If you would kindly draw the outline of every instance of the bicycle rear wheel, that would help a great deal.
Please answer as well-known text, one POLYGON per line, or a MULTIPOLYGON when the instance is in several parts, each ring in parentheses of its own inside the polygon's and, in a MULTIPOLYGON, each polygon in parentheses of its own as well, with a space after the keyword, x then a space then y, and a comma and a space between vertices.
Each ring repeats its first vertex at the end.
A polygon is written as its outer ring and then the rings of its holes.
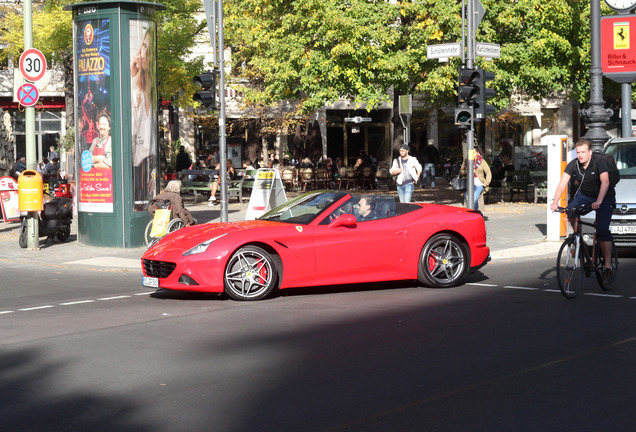
POLYGON ((594 254, 594 265, 596 277, 598 282, 600 286, 603 290, 609 290, 615 285, 618 263, 617 251, 614 242, 612 242, 611 246, 611 266, 613 270, 613 275, 610 283, 605 284, 603 280, 603 273, 605 265, 605 258, 602 252, 599 242, 597 241, 595 245, 594 254))
POLYGON ((579 237, 569 237, 563 243, 560 248, 557 259, 557 278, 560 290, 565 297, 569 299, 576 297, 582 284, 584 277, 584 273, 582 251, 576 254, 576 249, 579 237))

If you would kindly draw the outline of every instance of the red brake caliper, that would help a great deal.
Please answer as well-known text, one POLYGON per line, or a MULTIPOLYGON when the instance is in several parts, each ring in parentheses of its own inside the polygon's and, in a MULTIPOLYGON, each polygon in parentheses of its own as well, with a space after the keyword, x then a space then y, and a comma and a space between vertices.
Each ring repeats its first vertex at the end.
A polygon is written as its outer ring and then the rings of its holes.
POLYGON ((437 259, 435 255, 435 253, 431 253, 428 258, 429 271, 431 271, 431 272, 436 268, 437 264, 437 259))

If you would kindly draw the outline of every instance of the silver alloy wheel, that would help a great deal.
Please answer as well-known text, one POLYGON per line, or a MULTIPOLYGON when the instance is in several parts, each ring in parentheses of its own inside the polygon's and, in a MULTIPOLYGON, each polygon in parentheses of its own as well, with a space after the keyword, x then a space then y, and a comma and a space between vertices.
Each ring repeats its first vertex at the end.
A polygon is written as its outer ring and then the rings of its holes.
POLYGON ((449 234, 442 233, 434 236, 426 243, 421 253, 418 271, 418 279, 421 283, 440 288, 453 286, 460 283, 466 274, 468 269, 466 249, 459 239, 449 234))
POLYGON ((259 247, 251 246, 246 246, 235 252, 230 259, 226 267, 224 278, 226 291, 229 296, 237 300, 258 300, 267 296, 274 288, 277 277, 274 261, 269 253, 259 247))

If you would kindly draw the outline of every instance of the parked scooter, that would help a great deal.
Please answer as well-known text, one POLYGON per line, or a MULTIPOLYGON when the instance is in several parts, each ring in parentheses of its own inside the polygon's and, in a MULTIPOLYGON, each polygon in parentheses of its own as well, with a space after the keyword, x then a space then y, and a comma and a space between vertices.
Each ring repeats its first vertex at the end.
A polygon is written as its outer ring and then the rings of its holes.
MULTIPOLYGON (((39 237, 47 236, 47 240, 57 237, 59 241, 64 242, 69 238, 72 219, 72 202, 69 198, 63 197, 57 197, 44 204, 43 208, 38 217, 39 237)), ((21 216, 21 229, 19 237, 19 246, 26 249, 28 241, 28 218, 25 216, 21 216)))

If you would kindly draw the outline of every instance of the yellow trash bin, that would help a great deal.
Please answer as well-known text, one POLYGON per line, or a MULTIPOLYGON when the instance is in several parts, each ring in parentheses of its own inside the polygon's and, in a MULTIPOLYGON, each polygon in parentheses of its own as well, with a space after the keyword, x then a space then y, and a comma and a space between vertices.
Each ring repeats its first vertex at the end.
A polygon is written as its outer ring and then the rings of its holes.
POLYGON ((43 210, 43 180, 41 175, 37 171, 31 170, 25 170, 19 175, 18 180, 19 208, 20 211, 39 211, 43 210))

